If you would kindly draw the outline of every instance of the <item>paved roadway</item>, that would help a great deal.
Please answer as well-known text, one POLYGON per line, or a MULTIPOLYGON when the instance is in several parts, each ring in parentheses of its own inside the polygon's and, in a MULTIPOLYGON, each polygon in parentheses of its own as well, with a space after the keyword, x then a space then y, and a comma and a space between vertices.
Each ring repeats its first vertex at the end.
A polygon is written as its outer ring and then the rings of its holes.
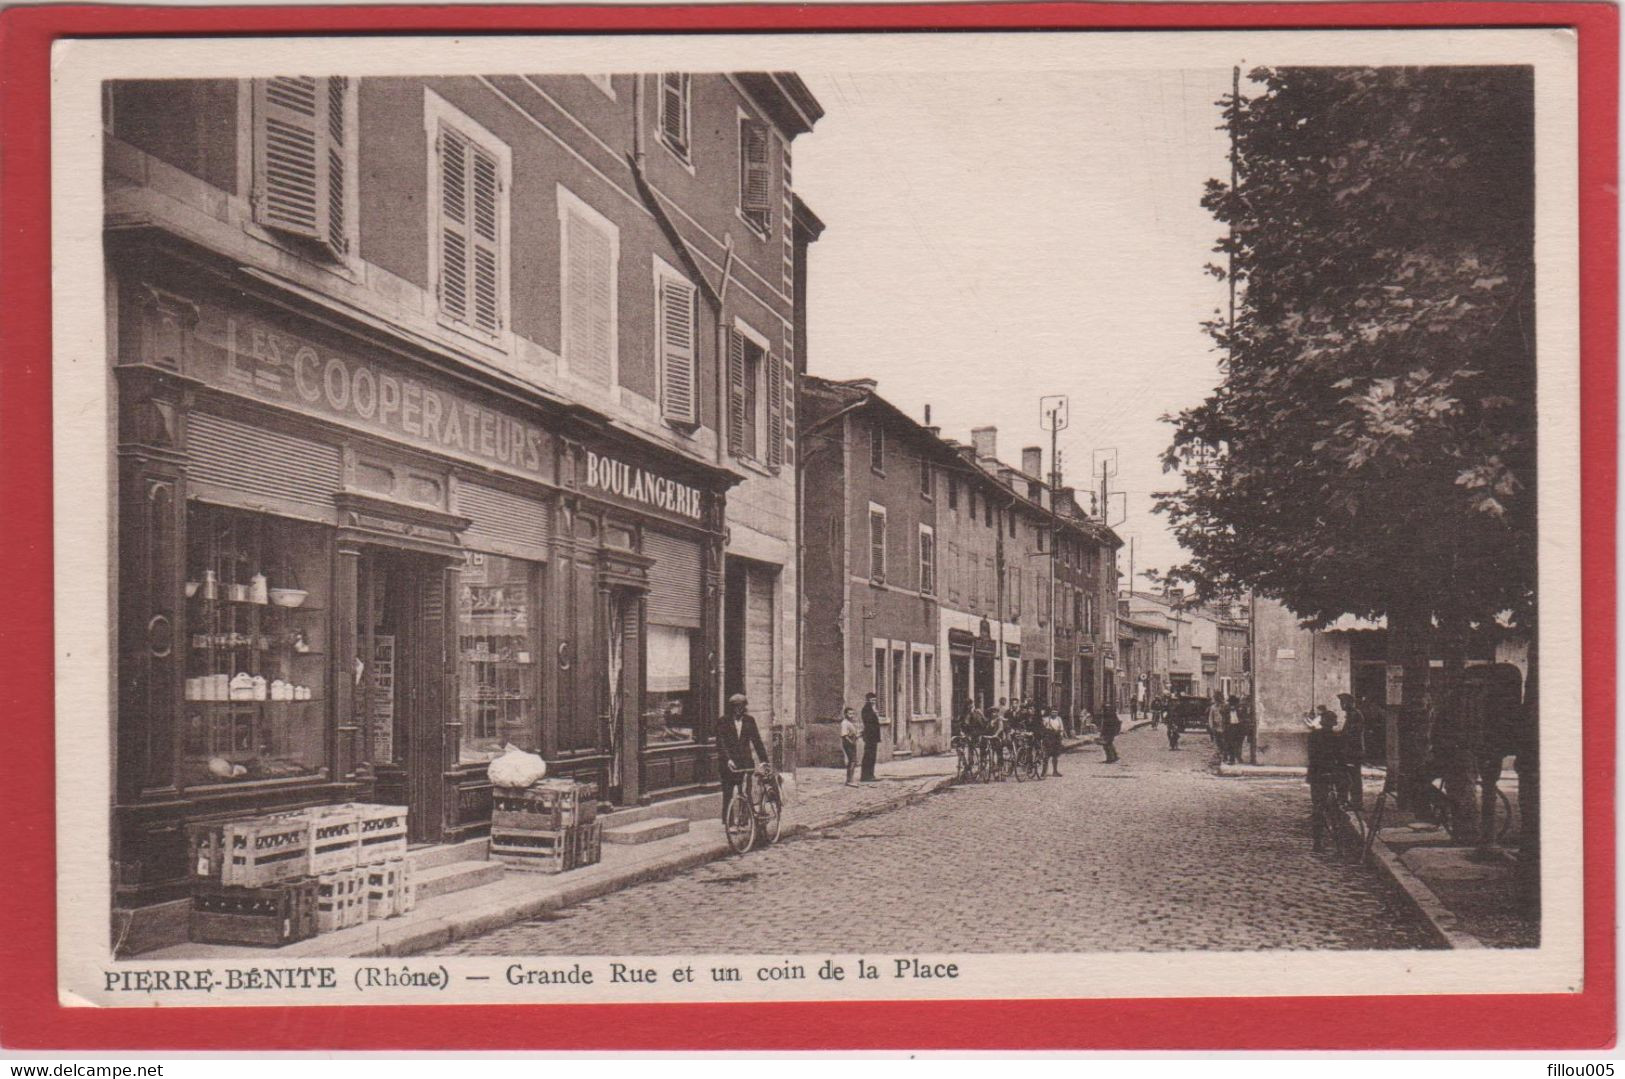
POLYGON ((858 952, 1359 949, 1432 947, 1431 939, 1413 911, 1372 871, 1333 863, 1309 850, 1306 788, 1301 781, 1221 778, 1211 773, 1208 739, 1189 736, 1171 753, 1161 732, 1142 728, 1119 739, 1123 762, 1107 766, 1094 746, 1063 757, 1061 779, 953 787, 915 804, 584 903, 579 906, 448 946, 441 954, 516 955, 840 950, 858 952))

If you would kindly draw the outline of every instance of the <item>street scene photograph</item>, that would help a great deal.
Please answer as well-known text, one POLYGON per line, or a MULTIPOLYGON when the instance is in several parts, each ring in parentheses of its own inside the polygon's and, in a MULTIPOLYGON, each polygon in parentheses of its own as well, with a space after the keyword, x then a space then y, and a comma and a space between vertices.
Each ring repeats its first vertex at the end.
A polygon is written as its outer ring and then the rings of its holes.
POLYGON ((100 704, 72 721, 84 744, 105 747, 106 801, 76 806, 88 848, 70 871, 79 995, 94 1005, 292 1003, 325 984, 399 1003, 446 978, 464 1001, 693 991, 700 999, 1040 993, 1088 977, 1091 993, 1149 995, 1248 955, 1252 993, 1318 977, 1294 958, 1336 953, 1318 992, 1409 991, 1399 974, 1436 956, 1478 993, 1579 947, 1576 369, 1566 184, 1549 144, 1564 44, 1408 46, 1375 33, 1307 48, 1241 33, 1085 63, 1075 34, 1013 53, 880 38, 849 45, 741 39, 725 54, 647 38, 592 72, 542 39, 491 46, 488 70, 427 40, 388 64, 347 47, 216 62, 202 41, 180 68, 131 63, 96 78, 99 214, 74 223, 104 313, 63 343, 106 431, 74 450, 87 536, 106 551, 104 607, 85 609, 106 665, 65 672, 100 704), (1030 976, 998 962, 1082 954, 1153 964, 1030 976))

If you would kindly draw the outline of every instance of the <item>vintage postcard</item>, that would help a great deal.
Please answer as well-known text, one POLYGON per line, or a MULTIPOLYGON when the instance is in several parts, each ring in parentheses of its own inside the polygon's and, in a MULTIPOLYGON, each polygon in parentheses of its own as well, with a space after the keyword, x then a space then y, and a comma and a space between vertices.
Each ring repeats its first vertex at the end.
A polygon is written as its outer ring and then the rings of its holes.
POLYGON ((62 39, 52 63, 59 988, 62 1004, 95 1008, 1547 993, 1583 990, 1577 39, 1564 29, 62 39))

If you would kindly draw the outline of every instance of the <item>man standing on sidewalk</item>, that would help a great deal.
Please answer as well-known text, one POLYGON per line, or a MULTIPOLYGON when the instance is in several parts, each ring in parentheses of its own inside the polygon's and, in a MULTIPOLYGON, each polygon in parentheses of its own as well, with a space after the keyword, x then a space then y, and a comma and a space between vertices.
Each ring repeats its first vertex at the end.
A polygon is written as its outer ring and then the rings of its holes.
POLYGON ((880 722, 876 706, 876 693, 870 692, 866 696, 861 715, 862 733, 864 744, 860 781, 865 782, 876 781, 875 770, 877 750, 881 735, 880 722))

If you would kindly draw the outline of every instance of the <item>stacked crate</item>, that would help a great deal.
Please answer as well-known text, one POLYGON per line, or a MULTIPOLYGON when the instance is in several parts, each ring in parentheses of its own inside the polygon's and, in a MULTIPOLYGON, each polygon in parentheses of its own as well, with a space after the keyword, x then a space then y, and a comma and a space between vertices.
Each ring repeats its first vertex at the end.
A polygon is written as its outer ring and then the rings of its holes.
POLYGON ((596 863, 601 855, 602 823, 597 821, 596 785, 565 779, 544 779, 523 788, 494 787, 490 854, 510 867, 540 872, 557 873, 596 863))
POLYGON ((194 897, 190 937, 196 942, 279 946, 314 935, 364 923, 370 917, 390 917, 413 909, 415 893, 406 856, 406 807, 350 803, 245 819, 194 825, 189 830, 194 897), (380 874, 374 902, 373 867, 391 867, 380 874))

